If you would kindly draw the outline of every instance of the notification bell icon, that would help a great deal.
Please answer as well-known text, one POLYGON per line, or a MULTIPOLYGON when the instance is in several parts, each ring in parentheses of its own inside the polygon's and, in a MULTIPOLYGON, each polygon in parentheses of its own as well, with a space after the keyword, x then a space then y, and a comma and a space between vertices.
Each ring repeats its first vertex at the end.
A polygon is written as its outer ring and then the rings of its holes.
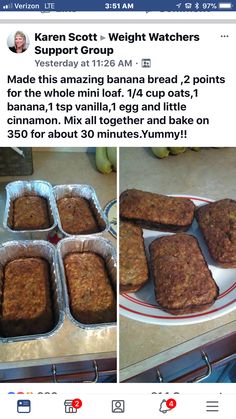
POLYGON ((159 411, 162 413, 167 413, 170 409, 171 411, 171 409, 167 407, 166 402, 166 401, 167 400, 163 399, 160 405, 159 411))
POLYGON ((176 400, 174 399, 170 399, 166 400, 164 398, 160 404, 159 412, 160 410, 160 412, 165 414, 166 413, 176 407, 176 400))

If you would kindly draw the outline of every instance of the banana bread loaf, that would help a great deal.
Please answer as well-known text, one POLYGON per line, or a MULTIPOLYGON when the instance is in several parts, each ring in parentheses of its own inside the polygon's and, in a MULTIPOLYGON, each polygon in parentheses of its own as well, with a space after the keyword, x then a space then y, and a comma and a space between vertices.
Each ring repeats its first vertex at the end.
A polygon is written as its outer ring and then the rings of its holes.
POLYGON ((143 235, 141 227, 132 223, 124 221, 120 221, 120 226, 120 291, 123 292, 127 291, 132 292, 137 291, 147 282, 148 278, 148 268, 144 245, 143 235))
POLYGON ((5 337, 9 337, 29 335, 46 333, 53 328, 53 316, 51 304, 50 291, 49 266, 47 261, 40 258, 31 257, 13 260, 7 263, 4 269, 3 285, 1 309, 0 324, 1 334, 5 337))
POLYGON ((85 198, 77 196, 75 197, 64 197, 57 200, 57 205, 58 209, 63 230, 69 234, 89 234, 98 232, 100 229, 95 216, 91 208, 89 201, 85 198))
POLYGON ((151 266, 154 282, 156 298, 157 302, 163 310, 173 314, 186 314, 205 310, 213 304, 218 296, 219 290, 214 280, 202 253, 196 238, 187 234, 175 234, 177 235, 166 236, 156 239, 151 243, 150 248, 151 266))
POLYGON ((204 205, 198 208, 196 212, 196 217, 210 253, 215 262, 220 266, 224 268, 236 268, 236 201, 229 199, 225 199, 204 205))
POLYGON ((186 198, 172 197, 162 195, 149 192, 146 192, 134 189, 130 189, 123 192, 120 197, 120 215, 123 220, 135 222, 145 228, 164 231, 186 231, 191 225, 193 221, 195 207, 192 201, 186 198))
POLYGON ((112 322, 116 321, 116 305, 115 296, 109 280, 108 274, 106 268, 105 262, 101 256, 91 252, 85 252, 77 253, 69 253, 64 259, 64 264, 67 282, 68 291, 70 303, 70 307, 73 317, 78 321, 85 324, 92 324, 112 322))
POLYGON ((48 204, 46 199, 42 197, 33 195, 29 195, 27 196, 22 196, 15 199, 13 203, 13 209, 12 213, 13 221, 12 219, 13 229, 18 230, 31 230, 46 229, 50 227, 50 223, 48 209, 48 204))

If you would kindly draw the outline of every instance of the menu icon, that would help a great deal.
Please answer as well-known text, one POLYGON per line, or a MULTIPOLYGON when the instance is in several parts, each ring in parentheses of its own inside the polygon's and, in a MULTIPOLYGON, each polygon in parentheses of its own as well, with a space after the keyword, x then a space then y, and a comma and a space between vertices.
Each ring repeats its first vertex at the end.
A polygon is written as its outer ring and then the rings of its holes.
POLYGON ((211 401, 206 401, 206 412, 219 412, 219 401, 213 400, 215 401, 209 400, 211 401))

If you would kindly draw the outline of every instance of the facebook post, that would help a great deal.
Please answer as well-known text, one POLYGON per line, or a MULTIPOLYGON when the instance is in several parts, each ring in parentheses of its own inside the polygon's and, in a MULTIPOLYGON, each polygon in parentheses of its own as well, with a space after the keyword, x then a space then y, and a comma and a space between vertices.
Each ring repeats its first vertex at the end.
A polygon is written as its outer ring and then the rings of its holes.
POLYGON ((131 418, 173 416, 183 418, 215 415, 220 419, 233 417, 233 400, 236 382, 236 171, 235 122, 236 62, 235 55, 236 27, 236 2, 190 2, 141 0, 124 2, 66 1, 21 1, 0 3, 0 44, 2 55, 0 69, 0 123, 1 127, 0 174, 0 396, 5 418, 16 418, 21 414, 38 418, 52 413, 59 418, 72 414, 113 418, 115 414, 131 418))
POLYGON ((10 25, 1 25, 1 49, 4 53, 4 60, 1 69, 1 89, 3 106, 0 120, 5 139, 15 145, 20 141, 25 145, 36 144, 40 146, 68 144, 70 146, 96 145, 101 143, 107 146, 134 146, 163 144, 167 142, 171 144, 209 146, 221 145, 223 138, 226 146, 231 144, 234 121, 234 93, 235 89, 234 62, 235 26, 215 23, 214 25, 187 22, 171 24, 159 21, 157 24, 147 20, 141 25, 135 21, 130 22, 96 23, 92 25, 67 23, 60 25, 56 21, 51 24, 45 22, 34 24, 29 23, 23 27, 16 22, 10 25))

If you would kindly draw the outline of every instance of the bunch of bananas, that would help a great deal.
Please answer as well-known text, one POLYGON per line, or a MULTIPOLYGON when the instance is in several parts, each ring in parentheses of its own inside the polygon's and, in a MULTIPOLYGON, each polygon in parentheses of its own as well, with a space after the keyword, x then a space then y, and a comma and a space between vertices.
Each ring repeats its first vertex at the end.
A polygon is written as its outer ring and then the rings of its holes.
POLYGON ((153 147, 151 149, 154 155, 159 158, 164 158, 168 156, 169 154, 174 155, 180 154, 183 153, 189 149, 196 151, 200 151, 200 147, 189 147, 191 148, 183 147, 153 147))
POLYGON ((96 150, 96 157, 95 155, 96 161, 96 166, 99 171, 104 174, 108 174, 113 171, 112 170, 116 171, 117 167, 117 148, 115 147, 97 147, 96 150))

